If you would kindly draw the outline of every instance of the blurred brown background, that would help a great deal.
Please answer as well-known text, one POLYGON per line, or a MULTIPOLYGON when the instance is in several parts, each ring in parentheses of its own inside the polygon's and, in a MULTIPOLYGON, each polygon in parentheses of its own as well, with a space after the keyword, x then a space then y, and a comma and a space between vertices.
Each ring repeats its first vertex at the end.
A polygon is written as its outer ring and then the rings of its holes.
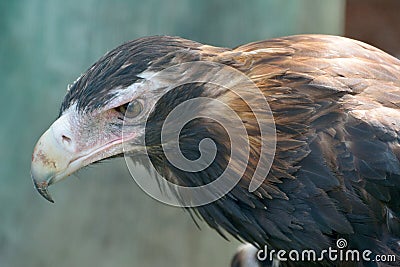
POLYGON ((345 35, 352 38, 364 41, 378 47, 391 54, 400 58, 400 0, 347 0, 346 3, 345 30, 345 35))

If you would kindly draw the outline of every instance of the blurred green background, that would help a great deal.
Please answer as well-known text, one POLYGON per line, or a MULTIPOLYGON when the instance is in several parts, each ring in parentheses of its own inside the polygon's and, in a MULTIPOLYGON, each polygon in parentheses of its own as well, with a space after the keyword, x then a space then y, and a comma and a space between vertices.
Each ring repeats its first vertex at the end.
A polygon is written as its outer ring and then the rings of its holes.
POLYGON ((176 35, 212 45, 233 47, 244 43, 278 36, 302 33, 320 33, 343 34, 344 1, 300 0, 226 0, 222 1, 202 0, 153 0, 141 1, 71 0, 67 1, 45 0, 24 0, 4 1, 0 2, 0 80, 2 84, 0 91, 0 266, 60 266, 179 266, 228 266, 230 259, 238 245, 236 241, 227 242, 203 224, 199 231, 188 215, 181 209, 169 207, 155 201, 141 191, 129 175, 123 159, 110 161, 88 168, 50 189, 57 203, 52 205, 39 196, 34 190, 29 176, 31 155, 35 142, 56 117, 68 83, 72 83, 82 72, 107 51, 125 41, 148 35, 176 35))

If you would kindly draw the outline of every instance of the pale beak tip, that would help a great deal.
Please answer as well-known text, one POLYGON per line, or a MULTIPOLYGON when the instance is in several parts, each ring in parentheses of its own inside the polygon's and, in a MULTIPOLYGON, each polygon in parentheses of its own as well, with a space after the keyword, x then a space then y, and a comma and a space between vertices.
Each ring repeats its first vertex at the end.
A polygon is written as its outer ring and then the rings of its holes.
POLYGON ((54 201, 49 192, 48 191, 48 183, 46 182, 37 182, 33 177, 33 182, 36 189, 42 197, 43 197, 47 200, 52 203, 54 203, 54 201))

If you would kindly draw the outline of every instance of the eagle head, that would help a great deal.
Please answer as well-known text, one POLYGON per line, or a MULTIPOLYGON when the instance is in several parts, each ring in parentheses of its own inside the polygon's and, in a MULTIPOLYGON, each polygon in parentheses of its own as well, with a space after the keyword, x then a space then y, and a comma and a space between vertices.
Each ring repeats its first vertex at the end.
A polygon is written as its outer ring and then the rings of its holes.
MULTIPOLYGON (((221 196, 236 184, 246 171, 254 173, 256 163, 260 153, 259 143, 255 144, 260 133, 260 129, 251 123, 255 119, 250 107, 237 95, 254 100, 256 94, 252 94, 247 81, 243 82, 237 72, 226 72, 226 64, 215 63, 214 59, 228 50, 204 45, 183 39, 170 37, 147 37, 126 43, 109 52, 94 64, 70 86, 62 104, 59 117, 40 138, 35 147, 32 159, 31 173, 34 184, 39 193, 49 201, 53 201, 47 188, 83 167, 107 158, 127 155, 146 166, 150 165, 167 180, 179 186, 202 186, 215 180, 224 173, 230 182, 214 186, 213 191, 222 191, 216 195, 215 199, 221 196), (235 162, 230 171, 226 171, 233 149, 230 140, 232 134, 236 136, 236 157, 240 159, 235 162), (177 156, 176 150, 181 151, 180 166, 175 165, 172 158, 177 156), (248 166, 247 162, 252 148, 254 166, 248 166), (197 167, 190 166, 190 170, 181 165, 193 161, 197 163, 197 167), (235 124, 238 120, 248 124, 240 128, 235 124), (249 145, 248 133, 253 136, 253 146, 249 145), (236 92, 229 90, 229 86, 236 88, 236 92), (230 131, 224 125, 229 124, 230 131), (142 159, 149 159, 147 163, 142 159)), ((190 203, 200 196, 190 193, 190 203)), ((264 105, 261 109, 265 114, 266 109, 264 105)))

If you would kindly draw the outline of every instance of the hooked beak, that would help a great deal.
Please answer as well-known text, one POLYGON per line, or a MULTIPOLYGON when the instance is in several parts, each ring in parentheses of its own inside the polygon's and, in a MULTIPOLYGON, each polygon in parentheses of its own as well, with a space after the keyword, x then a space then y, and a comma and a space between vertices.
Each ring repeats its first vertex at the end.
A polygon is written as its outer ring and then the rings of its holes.
MULTIPOLYGON (((49 186, 61 180, 82 168, 92 163, 103 159, 123 154, 122 136, 112 135, 107 135, 103 132, 99 135, 94 134, 88 135, 85 139, 79 133, 75 133, 73 129, 80 129, 76 125, 72 126, 70 121, 74 121, 71 114, 67 113, 58 118, 40 138, 36 145, 32 156, 31 171, 31 176, 36 190, 46 199, 51 202, 54 202, 48 191, 49 186)), ((138 134, 133 133, 124 140, 129 140, 134 139, 138 134)))
POLYGON ((74 152, 71 146, 72 139, 63 134, 58 139, 55 130, 59 123, 56 121, 40 138, 36 145, 32 156, 31 171, 31 178, 36 189, 44 198, 53 203, 55 203, 48 191, 48 186, 61 179, 67 176, 72 172, 68 171, 69 164, 74 157, 74 152))
POLYGON ((35 180, 35 179, 32 174, 32 176, 33 182, 36 190, 38 191, 40 195, 50 202, 53 203, 54 203, 54 201, 48 191, 49 182, 43 182, 41 183, 35 180))

